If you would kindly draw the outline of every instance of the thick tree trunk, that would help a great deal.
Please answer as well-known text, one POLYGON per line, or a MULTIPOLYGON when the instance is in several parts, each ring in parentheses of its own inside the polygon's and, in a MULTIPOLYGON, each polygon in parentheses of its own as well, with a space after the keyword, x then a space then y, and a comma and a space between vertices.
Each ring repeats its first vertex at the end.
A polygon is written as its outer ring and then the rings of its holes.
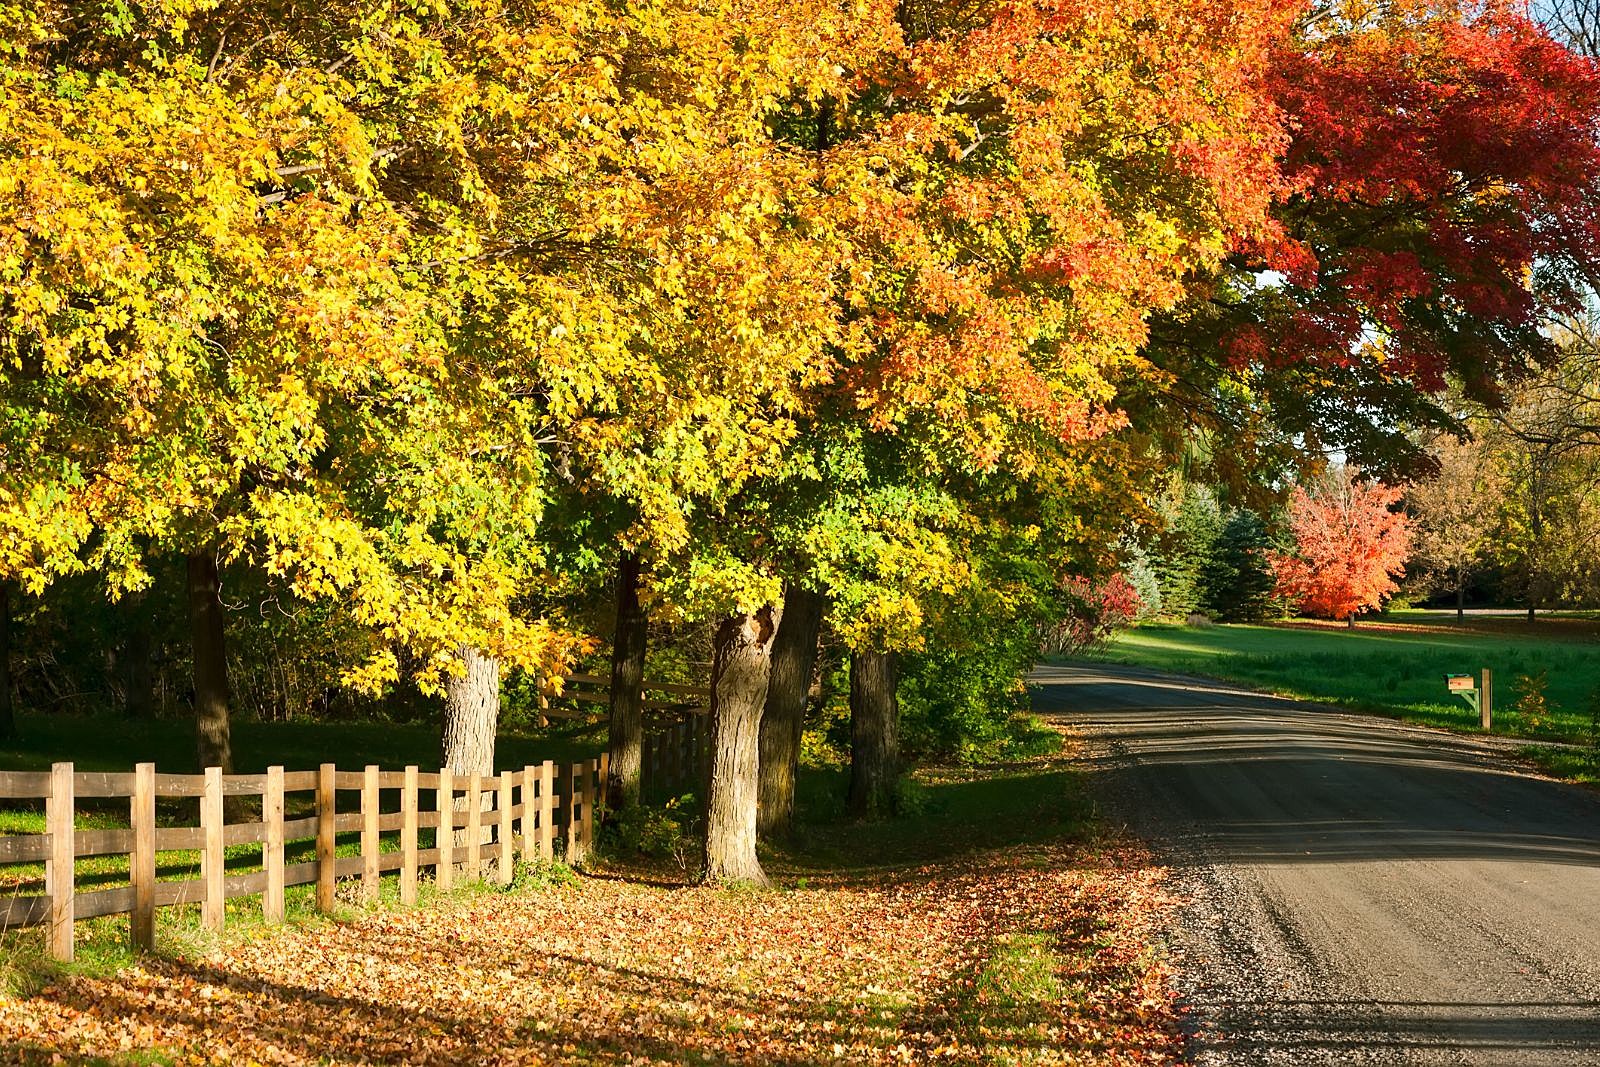
POLYGON ((850 664, 851 690, 850 694, 852 750, 848 810, 854 817, 868 817, 892 813, 895 806, 895 788, 899 769, 898 715, 896 663, 894 653, 858 651, 852 653, 850 664))
POLYGON ((187 556, 188 588, 192 635, 193 682, 197 732, 197 753, 200 767, 221 767, 225 774, 233 772, 224 620, 215 547, 209 547, 187 556))
POLYGON ((0 582, 0 739, 9 740, 17 736, 14 714, 10 660, 11 607, 9 583, 0 582))
POLYGON ((123 598, 121 608, 124 642, 123 652, 124 712, 130 718, 143 720, 154 716, 154 682, 152 664, 151 622, 146 598, 143 594, 129 594, 123 598))
MULTIPOLYGON (((495 745, 500 704, 500 674, 498 660, 473 647, 463 645, 457 650, 465 669, 459 677, 452 676, 445 684, 445 708, 442 742, 442 764, 452 770, 458 786, 464 785, 463 778, 475 774, 487 777, 495 775, 495 745)), ((469 847, 468 831, 463 827, 454 833, 454 847, 459 851, 469 847)), ((479 844, 487 843, 491 837, 490 819, 481 824, 479 844)), ((489 810, 493 797, 486 791, 480 796, 480 809, 489 810)), ((455 811, 466 811, 469 798, 462 796, 455 799, 455 811)))
POLYGON ((464 673, 446 680, 442 748, 443 765, 449 767, 455 775, 493 776, 496 732, 500 707, 500 676, 498 660, 471 646, 463 646, 457 651, 464 665, 464 673))
POLYGON ((702 881, 712 883, 745 882, 768 884, 756 853, 759 726, 770 677, 772 648, 782 611, 768 606, 753 613, 731 616, 721 621, 714 638, 711 709, 711 770, 707 788, 702 881))
POLYGON ((1347 618, 1347 628, 1352 629, 1356 628, 1356 615, 1352 612, 1347 618))
POLYGON ((638 804, 641 787, 643 720, 642 684, 646 651, 647 618, 639 602, 640 561, 635 553, 622 552, 617 571, 616 616, 610 683, 609 726, 609 779, 607 785, 607 802, 612 811, 621 811, 638 804))
POLYGON ((809 689, 815 667, 819 630, 826 602, 822 595, 792 583, 786 588, 781 624, 774 639, 770 680, 759 730, 758 832, 763 836, 784 835, 792 829, 796 769, 809 689))

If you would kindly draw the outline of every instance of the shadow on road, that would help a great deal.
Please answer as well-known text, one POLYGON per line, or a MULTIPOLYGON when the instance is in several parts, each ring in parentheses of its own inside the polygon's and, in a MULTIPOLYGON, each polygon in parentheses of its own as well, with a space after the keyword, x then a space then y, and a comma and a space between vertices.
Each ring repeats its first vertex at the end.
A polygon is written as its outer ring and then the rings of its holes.
MULTIPOLYGON (((1034 678, 1034 709, 1094 722, 1096 732, 1113 743, 1090 763, 1102 795, 1140 795, 1140 790, 1169 792, 1192 823, 1186 830, 1205 835, 1207 862, 1251 864, 1384 860, 1509 860, 1600 867, 1600 798, 1584 790, 1521 773, 1498 756, 1465 740, 1440 733, 1427 734, 1360 716, 1241 691, 1223 685, 1078 667, 1042 668, 1034 678), (1119 758, 1132 750, 1137 760, 1119 758)), ((1192 850, 1173 852, 1179 863, 1192 850)))

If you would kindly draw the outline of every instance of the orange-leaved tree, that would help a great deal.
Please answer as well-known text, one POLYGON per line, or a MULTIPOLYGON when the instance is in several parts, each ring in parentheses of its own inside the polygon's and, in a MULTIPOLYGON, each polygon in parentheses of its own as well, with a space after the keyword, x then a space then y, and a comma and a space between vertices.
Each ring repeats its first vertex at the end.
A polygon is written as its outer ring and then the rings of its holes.
MULTIPOLYGON (((842 255, 836 298, 842 327, 835 375, 815 389, 822 416, 805 421, 793 475, 766 481, 758 508, 775 507, 786 517, 777 539, 763 543, 800 601, 823 592, 861 685, 852 684, 852 810, 866 816, 890 801, 897 759, 894 658, 920 646, 947 607, 995 600, 975 591, 990 569, 971 565, 992 531, 1012 526, 992 505, 1014 497, 1065 501, 1060 485, 1092 486, 1098 459, 1130 455, 1110 439, 1126 424, 1115 399, 1120 381, 1149 371, 1138 355, 1149 314, 1178 300, 1188 273, 1214 267, 1231 242, 1261 233, 1276 182, 1275 153, 1286 142, 1261 85, 1261 63, 1288 26, 1289 8, 1269 0, 1205 4, 1146 0, 1110 7, 1043 0, 973 4, 915 0, 890 11, 900 45, 859 71, 852 94, 798 110, 781 132, 818 155, 819 224, 835 235, 842 255)), ((783 675, 784 693, 769 697, 762 753, 772 766, 793 764, 807 670, 803 665, 783 675)), ((1084 535, 1113 544, 1127 526, 1122 517, 1107 525, 1063 522, 1073 533, 1041 540, 1041 558, 1084 535)), ((782 824, 793 776, 780 768, 767 779, 768 828, 782 824)), ((1105 494, 1092 488, 1056 514, 1092 509, 1105 494)))
POLYGON ((1300 611, 1318 617, 1348 620, 1353 627, 1357 614, 1377 607, 1398 588, 1393 579, 1402 576, 1411 545, 1410 519, 1396 508, 1402 496, 1400 489, 1365 480, 1355 468, 1347 467, 1331 472, 1309 490, 1296 486, 1289 501, 1289 520, 1295 543, 1293 552, 1272 554, 1278 592, 1295 603, 1300 611))

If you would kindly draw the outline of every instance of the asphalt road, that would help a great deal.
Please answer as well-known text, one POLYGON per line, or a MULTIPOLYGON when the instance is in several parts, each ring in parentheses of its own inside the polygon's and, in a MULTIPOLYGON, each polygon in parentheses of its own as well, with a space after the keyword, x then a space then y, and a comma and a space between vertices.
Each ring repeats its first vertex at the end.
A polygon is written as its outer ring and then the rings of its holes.
POLYGON ((1194 1058, 1202 1064, 1431 1064, 1600 1065, 1600 795, 1532 775, 1489 747, 1469 739, 1254 694, 1216 683, 1118 667, 1042 667, 1034 674, 1036 709, 1061 715, 1086 736, 1102 805, 1152 845, 1188 902, 1169 938, 1196 1031, 1194 1058))

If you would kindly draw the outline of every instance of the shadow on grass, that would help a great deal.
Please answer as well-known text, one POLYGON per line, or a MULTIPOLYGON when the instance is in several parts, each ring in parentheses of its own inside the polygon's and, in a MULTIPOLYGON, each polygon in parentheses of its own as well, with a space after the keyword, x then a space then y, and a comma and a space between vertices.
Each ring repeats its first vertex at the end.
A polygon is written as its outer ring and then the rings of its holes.
POLYGON ((797 805, 802 821, 792 839, 770 846, 763 858, 769 874, 780 881, 823 879, 832 882, 921 877, 929 866, 1037 845, 1070 844, 1087 836, 1093 805, 1083 786, 1081 772, 1070 769, 1064 760, 1041 760, 1000 767, 933 768, 920 772, 901 793, 901 812, 894 816, 858 822, 845 815, 842 800, 848 779, 845 772, 803 769, 797 788, 797 805))

